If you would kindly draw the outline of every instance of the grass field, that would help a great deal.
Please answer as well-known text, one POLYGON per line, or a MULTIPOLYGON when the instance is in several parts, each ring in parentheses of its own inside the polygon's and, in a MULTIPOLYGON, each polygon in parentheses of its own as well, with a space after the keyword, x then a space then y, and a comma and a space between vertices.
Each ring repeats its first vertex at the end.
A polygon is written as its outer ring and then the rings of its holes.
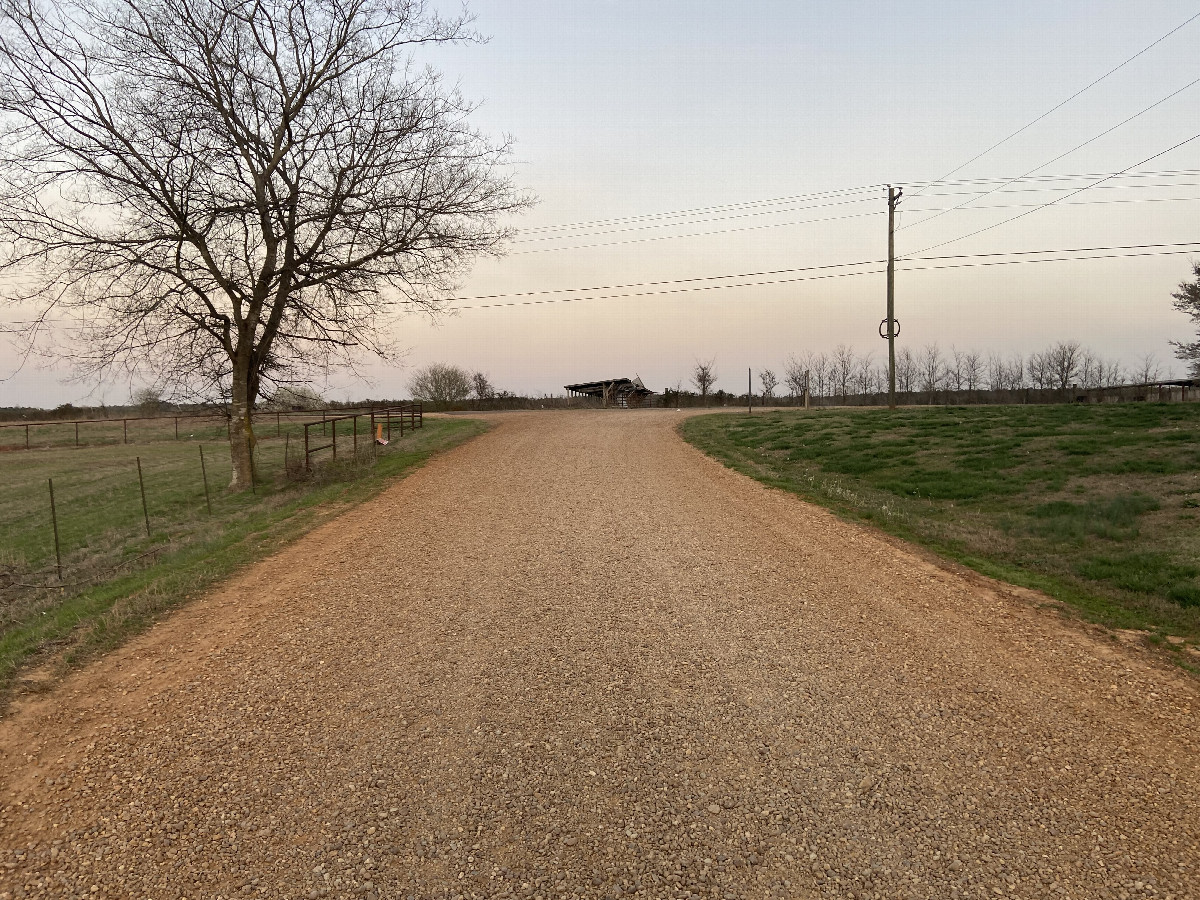
POLYGON ((993 577, 1041 590, 1076 607, 1090 619, 1114 627, 1148 630, 1150 640, 1175 649, 1200 642, 1200 404, 1139 404, 837 410, 701 416, 686 420, 680 428, 688 441, 741 472, 918 543, 993 577))
MULTIPOLYGON (((351 441, 339 438, 339 462, 317 467, 312 477, 297 481, 284 478, 285 441, 267 429, 255 452, 260 481, 255 493, 229 493, 231 467, 223 422, 176 442, 173 438, 143 443, 0 453, 0 697, 13 688, 17 673, 48 657, 69 665, 124 640, 166 609, 301 534, 351 503, 371 497, 398 475, 484 430, 483 424, 472 420, 426 418, 424 426, 374 455, 371 442, 360 436, 360 456, 350 458, 351 441), (63 567, 61 583, 56 570, 48 480, 53 478, 63 567), (141 460, 151 532, 147 536, 136 458, 141 460), (208 511, 200 460, 203 448, 212 512, 208 511)), ((297 467, 295 435, 287 441, 293 468, 297 467)))

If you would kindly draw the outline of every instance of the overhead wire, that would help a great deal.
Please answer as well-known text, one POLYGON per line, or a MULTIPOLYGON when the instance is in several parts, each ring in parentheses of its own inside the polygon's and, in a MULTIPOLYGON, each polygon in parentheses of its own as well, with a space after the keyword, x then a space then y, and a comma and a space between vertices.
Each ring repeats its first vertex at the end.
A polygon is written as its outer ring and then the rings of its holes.
MULTIPOLYGON (((980 153, 951 170, 941 177, 927 184, 931 185, 940 183, 992 152, 1051 115, 1152 49, 1200 17, 1199 11, 1163 35, 1050 109, 995 143, 980 153)), ((910 196, 918 196, 924 189, 919 189, 910 196)))
POLYGON ((1137 168, 1200 138, 1200 132, 1172 146, 1128 167, 1120 172, 1105 177, 1065 195, 1036 206, 1019 214, 952 239, 928 246, 915 253, 924 253, 978 235, 1026 217, 1046 208, 1057 205, 1081 193, 1108 181, 1124 173, 1137 168))
MULTIPOLYGON (((1200 77, 1192 81, 1107 129, 1020 176, 1022 178, 1032 175, 1109 134, 1187 90, 1200 82, 1200 77)), ((967 200, 951 208, 909 224, 906 228, 915 227, 937 219, 946 214, 969 206, 975 200, 967 200)), ((1012 179, 1000 185, 978 195, 976 199, 983 199, 1020 179, 1012 179)))
MULTIPOLYGON (((539 305, 589 300, 615 299, 785 284, 884 273, 886 269, 873 269, 866 271, 828 272, 832 269, 860 269, 865 266, 880 266, 885 260, 864 260, 854 262, 736 274, 728 274, 621 284, 448 298, 448 302, 518 298, 501 302, 448 306, 449 310, 460 310, 539 305), (818 275, 802 274, 798 277, 776 278, 772 276, 824 272, 818 275), (696 284, 707 281, 718 282, 737 281, 741 283, 696 284), (596 294, 604 291, 624 291, 628 293, 596 294), (567 293, 585 295, 563 297, 567 293)), ((1041 262, 1122 258, 1187 254, 1200 252, 1200 241, 1186 242, 998 252, 973 254, 958 254, 908 258, 900 261, 908 263, 935 262, 935 266, 904 266, 897 271, 922 271, 1041 262), (1019 257, 1015 259, 999 259, 999 257, 1019 257)))

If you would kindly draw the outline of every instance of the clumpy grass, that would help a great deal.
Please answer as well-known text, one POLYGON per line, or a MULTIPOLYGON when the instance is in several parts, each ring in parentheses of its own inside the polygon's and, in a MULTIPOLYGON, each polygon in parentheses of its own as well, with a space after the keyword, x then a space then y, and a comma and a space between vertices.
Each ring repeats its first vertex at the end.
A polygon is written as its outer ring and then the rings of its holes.
POLYGON ((992 577, 1045 592, 1079 610, 1086 618, 1112 627, 1140 629, 1192 643, 1200 641, 1200 534, 1195 514, 1200 494, 1200 404, 1132 404, 804 411, 692 417, 680 425, 684 437, 734 469, 929 548, 992 577))
POLYGON ((170 610, 244 566, 271 553, 353 503, 365 501, 434 454, 479 434, 486 426, 475 420, 426 418, 425 425, 377 453, 364 439, 357 454, 341 454, 336 463, 325 460, 306 473, 296 462, 294 442, 289 442, 289 474, 284 473, 284 441, 262 440, 255 455, 260 479, 255 492, 229 493, 230 464, 227 444, 204 443, 213 512, 207 512, 197 443, 166 441, 140 445, 34 450, 0 454, 0 598, 0 699, 12 693, 22 670, 50 660, 59 668, 73 665, 120 644, 170 610), (55 567, 47 479, 54 478, 63 559, 63 577, 60 583, 55 567), (146 534, 134 457, 141 456, 152 529, 146 534))

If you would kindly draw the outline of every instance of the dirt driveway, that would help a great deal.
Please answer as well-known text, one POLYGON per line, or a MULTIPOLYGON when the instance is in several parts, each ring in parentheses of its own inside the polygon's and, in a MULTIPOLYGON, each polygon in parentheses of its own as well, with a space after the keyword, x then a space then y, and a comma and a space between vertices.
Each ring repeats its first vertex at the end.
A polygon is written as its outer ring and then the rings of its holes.
POLYGON ((1196 685, 1118 645, 1065 625, 1030 602, 938 568, 861 529, 721 468, 676 437, 677 412, 609 412, 500 415, 494 428, 203 599, 0 723, 0 898, 19 897, 577 897, 713 898, 1200 897, 1200 745, 1196 685))

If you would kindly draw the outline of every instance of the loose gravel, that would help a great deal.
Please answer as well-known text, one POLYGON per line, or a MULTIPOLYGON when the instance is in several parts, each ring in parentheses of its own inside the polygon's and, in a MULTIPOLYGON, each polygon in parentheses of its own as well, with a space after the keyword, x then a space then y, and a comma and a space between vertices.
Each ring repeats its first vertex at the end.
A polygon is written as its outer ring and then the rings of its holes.
POLYGON ((227 584, 44 696, 22 703, 0 727, 0 900, 38 896, 104 898, 767 898, 1200 898, 1200 806, 1196 684, 1137 651, 1063 621, 1015 590, 939 567, 918 553, 726 470, 679 440, 672 411, 497 415, 495 428, 227 584))

